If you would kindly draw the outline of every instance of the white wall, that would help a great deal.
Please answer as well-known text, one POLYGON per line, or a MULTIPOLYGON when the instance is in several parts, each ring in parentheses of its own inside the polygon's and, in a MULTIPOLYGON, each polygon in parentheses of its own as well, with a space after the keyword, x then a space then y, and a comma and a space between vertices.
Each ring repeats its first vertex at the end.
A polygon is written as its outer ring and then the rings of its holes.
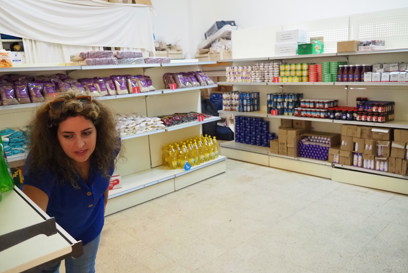
POLYGON ((179 41, 185 51, 189 53, 189 57, 193 57, 196 51, 198 45, 204 38, 204 32, 209 29, 214 22, 218 20, 235 20, 240 29, 267 26, 294 24, 307 21, 358 14, 408 7, 408 0, 343 0, 339 1, 329 0, 317 0, 310 2, 302 0, 279 1, 274 0, 172 0, 152 0, 155 14, 154 19, 154 29, 156 36, 166 38, 166 42, 172 42, 179 41))

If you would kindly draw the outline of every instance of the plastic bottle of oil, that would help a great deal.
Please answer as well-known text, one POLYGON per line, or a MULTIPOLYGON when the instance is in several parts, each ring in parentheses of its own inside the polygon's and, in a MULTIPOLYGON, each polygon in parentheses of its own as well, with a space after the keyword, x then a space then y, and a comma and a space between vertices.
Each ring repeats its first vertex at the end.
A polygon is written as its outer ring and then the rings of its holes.
POLYGON ((173 169, 176 169, 178 164, 178 158, 177 153, 173 146, 174 145, 170 145, 170 147, 168 151, 168 161, 167 159, 168 165, 166 165, 173 169))
POLYGON ((214 153, 214 158, 218 158, 219 154, 219 148, 218 141, 217 141, 215 136, 213 137, 214 153))

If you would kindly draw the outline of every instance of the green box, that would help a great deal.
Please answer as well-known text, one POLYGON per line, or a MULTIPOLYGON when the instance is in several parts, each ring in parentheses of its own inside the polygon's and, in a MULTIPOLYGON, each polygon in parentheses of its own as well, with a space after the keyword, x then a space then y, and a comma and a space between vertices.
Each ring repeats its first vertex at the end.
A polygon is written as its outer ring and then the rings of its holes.
POLYGON ((299 55, 316 54, 322 54, 324 51, 324 44, 320 41, 315 40, 310 43, 302 44, 298 44, 297 54, 299 55))

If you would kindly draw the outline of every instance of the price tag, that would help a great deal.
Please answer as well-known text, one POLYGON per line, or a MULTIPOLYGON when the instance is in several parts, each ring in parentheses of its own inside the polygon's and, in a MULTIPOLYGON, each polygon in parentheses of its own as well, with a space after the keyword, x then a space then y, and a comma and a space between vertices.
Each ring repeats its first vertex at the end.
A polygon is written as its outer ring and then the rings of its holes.
POLYGON ((277 83, 275 82, 280 82, 279 77, 274 77, 273 80, 273 82, 277 83))
POLYGON ((141 93, 140 87, 138 86, 134 86, 136 87, 132 87, 132 93, 141 93))
POLYGON ((199 122, 205 121, 204 120, 204 116, 202 115, 198 115, 197 118, 199 122))
POLYGON ((169 88, 172 90, 177 89, 177 84, 175 83, 171 83, 170 85, 169 83, 169 88))
POLYGON ((276 110, 271 110, 271 115, 278 115, 278 111, 275 109, 276 110))

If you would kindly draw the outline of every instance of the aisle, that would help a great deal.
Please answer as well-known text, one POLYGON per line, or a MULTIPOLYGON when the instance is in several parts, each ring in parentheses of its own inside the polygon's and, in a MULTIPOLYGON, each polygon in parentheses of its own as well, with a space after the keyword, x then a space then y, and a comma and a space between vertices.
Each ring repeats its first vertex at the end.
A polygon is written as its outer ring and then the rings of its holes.
POLYGON ((406 272, 408 265, 408 196, 374 190, 232 160, 227 160, 227 172, 179 191, 107 217, 97 262, 97 273, 131 272, 152 273, 201 273, 230 272, 261 273, 265 272, 296 273, 400 272, 406 272))

